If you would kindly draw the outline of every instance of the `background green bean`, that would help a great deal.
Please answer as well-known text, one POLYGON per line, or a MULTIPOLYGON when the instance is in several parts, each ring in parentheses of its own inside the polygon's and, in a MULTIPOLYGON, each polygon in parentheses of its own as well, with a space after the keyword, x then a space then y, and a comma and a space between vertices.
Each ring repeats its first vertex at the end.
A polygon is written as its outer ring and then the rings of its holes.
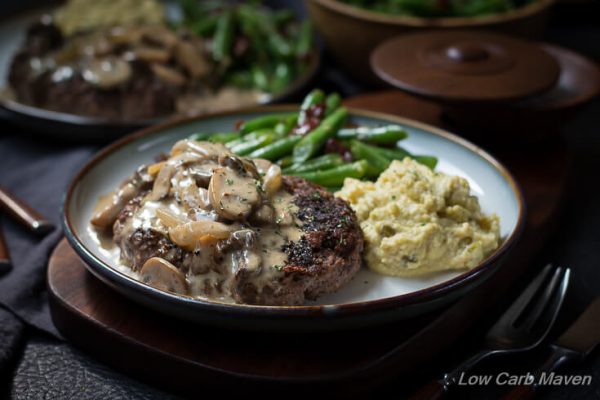
POLYGON ((288 9, 270 9, 259 1, 234 2, 197 0, 179 0, 183 14, 181 25, 197 35, 212 41, 211 53, 217 75, 212 81, 218 86, 226 84, 245 89, 252 89, 267 93, 280 93, 290 86, 304 72, 311 61, 310 55, 314 45, 313 28, 309 21, 299 22, 294 12, 288 9))

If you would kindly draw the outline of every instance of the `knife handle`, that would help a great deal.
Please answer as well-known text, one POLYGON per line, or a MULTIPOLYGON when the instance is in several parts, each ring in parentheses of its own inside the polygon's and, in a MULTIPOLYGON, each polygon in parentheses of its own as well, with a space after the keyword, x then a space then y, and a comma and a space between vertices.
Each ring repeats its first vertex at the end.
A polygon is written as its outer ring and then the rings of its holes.
POLYGON ((444 398, 446 394, 446 388, 444 384, 436 380, 432 380, 423 386, 414 393, 408 398, 411 400, 438 400, 444 398))
POLYGON ((6 212, 31 231, 37 234, 44 234, 53 229, 53 225, 35 210, 4 188, 0 187, 0 208, 4 209, 6 212))
POLYGON ((506 400, 532 400, 535 396, 535 390, 533 385, 518 385, 511 390, 503 399, 506 400))
POLYGON ((554 345, 550 346, 552 352, 545 362, 533 373, 534 379, 532 385, 519 385, 512 389, 503 399, 506 400, 528 400, 534 398, 538 386, 537 382, 538 382, 543 373, 550 373, 554 371, 567 361, 573 360, 579 358, 579 354, 571 350, 554 345))

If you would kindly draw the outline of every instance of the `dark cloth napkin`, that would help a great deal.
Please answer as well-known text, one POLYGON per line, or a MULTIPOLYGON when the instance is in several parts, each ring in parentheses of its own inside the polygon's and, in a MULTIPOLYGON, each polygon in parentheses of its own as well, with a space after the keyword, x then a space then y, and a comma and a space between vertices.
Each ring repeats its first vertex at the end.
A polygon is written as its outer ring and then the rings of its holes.
POLYGON ((46 264, 50 253, 63 234, 60 225, 60 211, 63 194, 72 176, 93 153, 94 148, 90 146, 66 147, 60 143, 32 137, 22 133, 12 126, 3 122, 0 126, 4 135, 0 137, 0 184, 25 201, 51 221, 56 227, 53 231, 43 237, 36 236, 5 215, 1 219, 7 243, 10 250, 13 267, 10 271, 0 276, 0 333, 0 372, 2 367, 2 359, 7 359, 18 339, 23 323, 29 324, 60 339, 60 335, 52 323, 48 308, 45 277, 46 264))

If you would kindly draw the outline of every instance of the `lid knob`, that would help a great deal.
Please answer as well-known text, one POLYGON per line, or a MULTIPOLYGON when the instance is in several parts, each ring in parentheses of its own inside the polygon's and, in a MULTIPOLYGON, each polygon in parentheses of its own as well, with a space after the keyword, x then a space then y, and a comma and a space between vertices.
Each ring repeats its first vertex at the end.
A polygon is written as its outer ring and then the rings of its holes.
POLYGON ((470 62, 481 61, 487 59, 490 55, 488 51, 480 44, 476 42, 461 42, 447 47, 446 52, 447 57, 451 59, 452 61, 461 63, 464 62, 470 62))

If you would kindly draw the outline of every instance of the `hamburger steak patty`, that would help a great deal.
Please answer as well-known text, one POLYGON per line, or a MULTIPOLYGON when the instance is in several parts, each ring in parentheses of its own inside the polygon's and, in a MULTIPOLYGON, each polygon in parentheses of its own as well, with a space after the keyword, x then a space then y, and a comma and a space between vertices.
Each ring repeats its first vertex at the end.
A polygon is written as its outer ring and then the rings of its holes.
POLYGON ((113 239, 121 250, 121 259, 135 271, 139 271, 146 261, 153 257, 160 257, 171 263, 187 276, 191 275, 221 276, 222 279, 206 279, 198 288, 203 297, 222 299, 239 303, 265 305, 302 305, 306 299, 313 300, 324 294, 334 292, 351 280, 361 267, 361 256, 363 248, 363 237, 354 212, 344 200, 335 197, 324 189, 301 178, 284 176, 282 180, 282 189, 293 196, 292 201, 297 208, 297 216, 302 234, 299 240, 287 241, 280 248, 287 256, 285 264, 278 267, 276 273, 258 279, 256 273, 243 268, 238 269, 228 278, 231 273, 223 262, 222 251, 255 240, 252 232, 246 232, 222 241, 215 246, 200 250, 189 251, 175 244, 168 235, 151 228, 137 228, 133 231, 124 229, 136 213, 148 191, 143 191, 123 207, 113 227, 113 239))

